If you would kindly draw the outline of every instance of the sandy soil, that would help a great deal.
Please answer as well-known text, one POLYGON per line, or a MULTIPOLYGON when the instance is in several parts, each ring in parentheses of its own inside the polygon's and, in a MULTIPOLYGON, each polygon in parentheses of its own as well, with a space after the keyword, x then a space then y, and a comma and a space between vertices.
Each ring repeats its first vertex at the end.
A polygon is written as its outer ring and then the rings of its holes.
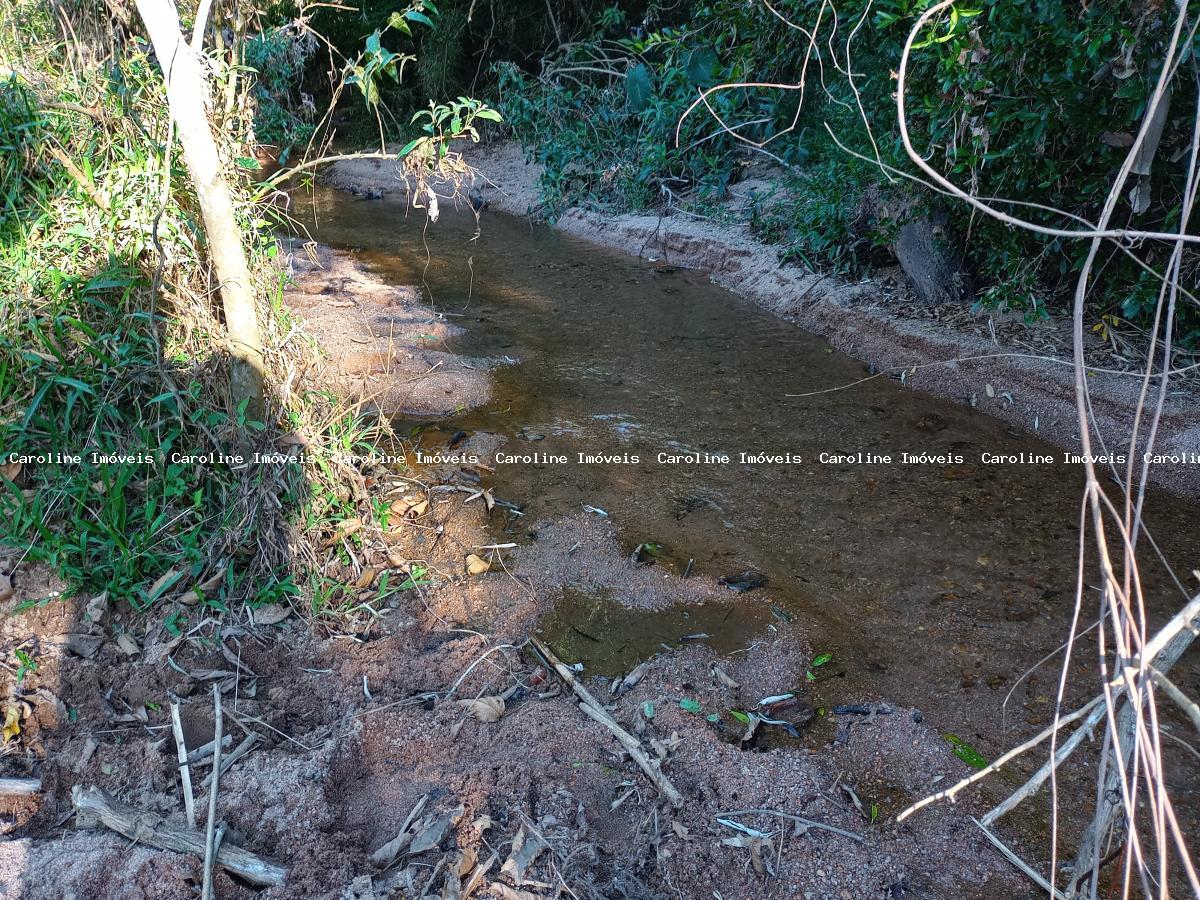
POLYGON ((313 243, 285 242, 282 263, 292 282, 283 297, 285 305, 299 317, 307 334, 319 344, 325 366, 312 380, 368 411, 381 410, 389 414, 439 417, 486 403, 489 393, 488 360, 465 359, 442 349, 446 340, 462 332, 422 304, 418 288, 389 286, 348 255, 313 243))
MULTIPOLYGON (((554 226, 578 237, 648 259, 710 271, 714 281, 807 330, 825 337, 836 347, 888 373, 905 373, 905 383, 922 391, 974 405, 982 411, 1040 435, 1071 451, 1080 447, 1073 375, 1061 322, 1030 327, 1012 317, 952 315, 943 322, 911 302, 897 270, 857 284, 779 264, 777 249, 756 241, 743 226, 693 220, 680 215, 617 214, 575 208, 558 217, 554 226)), ((519 147, 509 142, 471 149, 468 156, 488 180, 477 187, 493 208, 516 215, 538 215, 540 167, 527 163, 519 147)), ((1127 445, 1142 384, 1136 376, 1096 370, 1088 378, 1092 414, 1109 447, 1127 445)), ((1200 397, 1182 388, 1169 396, 1155 445, 1159 453, 1200 452, 1200 397)), ((326 174, 332 186, 355 191, 380 190, 401 193, 404 186, 395 178, 394 164, 373 160, 336 163, 326 174)), ((1200 465, 1160 465, 1151 469, 1153 481, 1184 496, 1200 496, 1200 465)), ((1109 361, 1098 340, 1089 334, 1089 364, 1101 368, 1125 368, 1109 361)))

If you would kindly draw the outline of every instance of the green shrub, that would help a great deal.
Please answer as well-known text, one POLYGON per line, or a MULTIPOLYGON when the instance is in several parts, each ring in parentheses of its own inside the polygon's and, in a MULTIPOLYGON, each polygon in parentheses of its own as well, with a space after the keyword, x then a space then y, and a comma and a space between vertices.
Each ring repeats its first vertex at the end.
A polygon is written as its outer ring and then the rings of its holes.
MULTIPOLYGON (((738 88, 709 95, 714 111, 748 140, 761 141, 788 169, 782 178, 796 202, 752 224, 781 241, 783 257, 843 271, 878 260, 896 225, 884 217, 865 224, 855 199, 880 188, 911 216, 937 206, 966 250, 978 277, 979 300, 1040 315, 1067 297, 1086 250, 1085 242, 1062 242, 1011 229, 964 206, 887 178, 878 167, 852 159, 827 136, 826 125, 849 148, 892 167, 914 171, 899 142, 894 94, 901 48, 916 18, 933 0, 850 0, 834 10, 820 0, 794 0, 774 7, 793 24, 819 30, 819 61, 804 36, 761 5, 719 0, 649 12, 646 26, 631 27, 616 6, 599 17, 592 32, 551 57, 536 74, 509 63, 497 67, 504 117, 545 171, 544 190, 551 213, 573 203, 610 202, 637 208, 689 191, 693 204, 720 197, 752 153, 720 129, 703 105, 692 112, 675 136, 678 119, 704 87, 723 82, 760 81, 796 85, 807 67, 803 107, 796 117, 799 90, 738 88)), ((1095 219, 1125 151, 1119 145, 1138 129, 1168 34, 1174 9, 1151 2, 1133 4, 1112 0, 1070 6, 1060 0, 959 2, 918 37, 906 91, 911 139, 933 167, 979 196, 1012 198, 1095 219)), ((1180 76, 1149 186, 1152 205, 1142 217, 1120 216, 1136 227, 1168 230, 1178 221, 1196 92, 1193 78, 1180 76)), ((1092 297, 1093 316, 1118 315, 1144 326, 1156 289, 1137 264, 1118 253, 1107 264, 1092 297)), ((1182 311, 1177 336, 1195 342, 1200 336, 1200 317, 1191 303, 1182 311)), ((1136 248, 1141 262, 1162 267, 1170 250, 1160 243, 1136 248)), ((1067 218, 1014 207, 1025 218, 1071 226, 1067 218)), ((1183 271, 1195 275, 1197 255, 1189 250, 1183 271)))

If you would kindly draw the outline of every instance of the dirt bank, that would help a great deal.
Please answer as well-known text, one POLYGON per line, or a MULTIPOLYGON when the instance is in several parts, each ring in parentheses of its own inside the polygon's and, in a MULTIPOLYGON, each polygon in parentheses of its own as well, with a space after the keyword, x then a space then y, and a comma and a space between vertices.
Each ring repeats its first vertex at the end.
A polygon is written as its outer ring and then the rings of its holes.
MULTIPOLYGON (((936 809, 899 828, 890 820, 905 802, 970 771, 913 709, 821 719, 821 740, 795 740, 781 733, 739 749, 743 726, 726 711, 755 708, 760 698, 803 683, 812 659, 800 628, 779 623, 723 659, 694 641, 656 655, 632 689, 613 697, 608 680, 581 678, 656 760, 684 797, 679 810, 668 805, 604 727, 582 714, 558 681, 518 646, 566 588, 611 588, 623 601, 649 609, 715 600, 728 593, 711 581, 668 577, 619 553, 611 524, 592 516, 535 525, 535 540, 476 577, 463 572, 463 549, 483 543, 489 530, 487 507, 450 491, 408 526, 403 544, 434 529, 445 538, 430 550, 424 587, 393 594, 357 633, 320 636, 332 623, 293 614, 277 624, 252 626, 248 616, 188 620, 193 637, 171 646, 169 665, 155 648, 170 640, 157 617, 132 617, 75 599, 17 613, 10 602, 0 637, 7 659, 18 645, 38 661, 36 670, 5 686, 30 709, 0 768, 0 777, 38 777, 43 788, 35 799, 2 800, 7 840, 0 845, 0 877, 5 898, 192 898, 201 876, 199 859, 153 848, 153 829, 183 821, 168 709, 178 699, 189 748, 196 749, 212 735, 211 684, 219 684, 234 746, 253 733, 258 743, 221 778, 218 810, 229 842, 287 868, 286 883, 257 893, 224 872, 217 875, 218 898, 458 897, 478 871, 474 897, 587 897, 864 898, 1025 896, 1028 892, 965 817, 976 803, 936 809), (71 820, 71 790, 93 784, 146 812, 138 844, 71 820), (434 832, 387 871, 369 857, 397 835, 420 798, 427 798, 418 828, 434 832), (479 722, 461 700, 505 696, 499 720, 479 722), (756 808, 811 819, 810 827, 769 813, 726 815, 756 808), (520 854, 520 842, 545 841, 544 852, 520 854)), ((50 586, 37 569, 16 571, 17 599, 40 599, 50 586)), ((196 791, 199 826, 206 822, 204 792, 196 791)), ((381 563, 384 555, 367 545, 363 563, 381 563)), ((198 782, 209 769, 197 763, 191 775, 198 782)))
MULTIPOLYGON (((855 284, 779 263, 777 249, 756 241, 744 226, 700 221, 680 215, 653 216, 591 211, 575 208, 558 217, 555 226, 581 238, 651 260, 710 271, 714 281, 807 330, 819 334, 844 351, 922 391, 963 402, 1071 450, 1080 449, 1073 369, 1069 363, 1069 340, 1062 323, 1027 324, 1013 317, 926 309, 913 302, 898 270, 855 284)), ((1089 334, 1089 395, 1097 427, 1110 451, 1127 444, 1143 382, 1124 371, 1129 366, 1111 358, 1100 339, 1089 334)), ((516 215, 538 214, 538 166, 526 163, 520 148, 510 143, 473 149, 470 158, 490 182, 477 186, 492 208, 516 215)), ((1200 400, 1192 390, 1175 387, 1168 399, 1155 446, 1163 454, 1200 452, 1200 400)), ((370 160, 337 163, 326 174, 332 186, 358 191, 403 192, 390 163, 370 160)), ((1200 496, 1200 465, 1163 463, 1151 467, 1152 480, 1183 496, 1200 496)))

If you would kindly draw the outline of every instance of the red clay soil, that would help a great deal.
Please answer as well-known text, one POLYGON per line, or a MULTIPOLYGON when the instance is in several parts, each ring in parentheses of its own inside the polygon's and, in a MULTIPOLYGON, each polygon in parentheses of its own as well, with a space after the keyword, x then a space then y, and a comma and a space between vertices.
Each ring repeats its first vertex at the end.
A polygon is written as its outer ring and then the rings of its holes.
MULTIPOLYGON (((455 498, 426 516, 441 523, 450 551, 432 556, 438 585, 404 592, 361 634, 321 636, 322 627, 294 614, 278 625, 251 627, 245 616, 204 624, 194 615, 195 638, 173 648, 169 663, 153 659, 159 621, 111 613, 91 624, 79 598, 13 613, 13 603, 48 595, 53 586, 35 569, 18 568, 2 632, 6 660, 22 645, 38 662, 15 693, 30 709, 3 761, 2 776, 39 776, 44 788, 34 800, 5 803, 0 875, 7 897, 194 898, 201 875, 200 860, 90 829, 77 829, 70 815, 72 786, 91 783, 161 819, 180 824, 183 816, 168 715, 169 700, 179 698, 189 748, 211 739, 213 679, 225 687, 225 723, 236 744, 252 730, 262 741, 221 778, 218 811, 228 841, 287 867, 287 883, 258 893, 225 873, 218 874, 217 897, 406 897, 430 895, 457 897, 477 865, 496 857, 473 891, 479 897, 704 897, 1021 897, 1029 892, 967 819, 973 803, 933 809, 898 827, 891 820, 904 803, 970 772, 912 709, 823 719, 799 740, 776 737, 755 751, 739 749, 740 724, 724 713, 802 684, 812 656, 799 626, 779 624, 724 660, 697 643, 655 656, 637 686, 613 700, 606 680, 581 678, 650 754, 663 753, 662 770, 684 796, 682 808, 673 810, 621 749, 520 646, 564 588, 609 588, 620 601, 651 609, 715 599, 728 593, 713 581, 677 578, 624 557, 610 523, 588 515, 535 526, 536 538, 480 576, 463 574, 460 545, 479 544, 488 534, 485 507, 455 498), (440 842, 385 872, 370 863, 370 854, 394 837, 421 796, 428 814, 464 808, 440 842), (502 868, 521 829, 537 829, 548 845, 524 872, 502 868), (458 701, 512 691, 498 722, 477 721, 458 701), (767 814, 737 816, 750 835, 716 821, 723 814, 750 809, 776 810, 849 832, 852 837, 767 814), (102 641, 89 658, 66 648, 83 646, 71 634, 92 634, 102 641), (124 631, 141 646, 130 656, 112 637, 124 631), (737 688, 712 674, 717 663, 737 688)), ((205 826, 205 792, 196 790, 199 826, 205 826)))

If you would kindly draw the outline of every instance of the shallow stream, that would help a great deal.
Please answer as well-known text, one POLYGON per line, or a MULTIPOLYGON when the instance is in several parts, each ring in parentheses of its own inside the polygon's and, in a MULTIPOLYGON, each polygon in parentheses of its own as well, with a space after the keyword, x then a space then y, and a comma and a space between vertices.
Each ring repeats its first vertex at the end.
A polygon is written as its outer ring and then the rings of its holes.
MULTIPOLYGON (((997 750, 1004 728, 1036 726, 1050 717, 1058 667, 1045 667, 1023 681, 1004 710, 1004 698, 1020 674, 1061 644, 1072 612, 1082 478, 1075 466, 981 463, 982 453, 1062 456, 1060 450, 969 408, 919 394, 884 376, 846 388, 866 375, 864 365, 691 272, 597 248, 523 220, 485 212, 477 240, 474 216, 446 210, 433 228, 400 201, 373 201, 322 191, 298 213, 319 240, 348 250, 391 281, 422 286, 428 302, 468 332, 450 348, 467 355, 519 359, 495 371, 493 402, 444 424, 447 430, 486 431, 504 436, 506 453, 565 455, 570 462, 499 465, 493 481, 497 495, 522 503, 528 522, 593 507, 612 516, 628 550, 652 542, 656 564, 721 578, 754 569, 769 579, 753 596, 767 596, 777 616, 802 621, 815 651, 834 654, 823 674, 823 693, 834 703, 881 697, 936 713, 938 723, 997 750), (820 462, 821 453, 890 455, 892 462, 820 462), (902 463, 901 453, 956 457, 962 461, 902 463), (580 452, 639 461, 576 462, 580 452), (659 453, 699 456, 701 461, 658 462, 659 453), (741 462, 741 453, 780 456, 784 461, 741 462)), ((691 631, 707 633, 719 650, 772 625, 757 603, 753 621, 720 613, 693 627, 685 618, 581 606, 577 596, 555 614, 560 639, 568 641, 569 622, 588 634, 566 650, 598 671, 616 670, 691 631)), ((1150 500, 1147 524, 1181 579, 1197 564, 1196 508, 1157 492, 1150 500)), ((1181 597, 1160 564, 1143 572, 1148 591, 1165 611, 1181 597)))

